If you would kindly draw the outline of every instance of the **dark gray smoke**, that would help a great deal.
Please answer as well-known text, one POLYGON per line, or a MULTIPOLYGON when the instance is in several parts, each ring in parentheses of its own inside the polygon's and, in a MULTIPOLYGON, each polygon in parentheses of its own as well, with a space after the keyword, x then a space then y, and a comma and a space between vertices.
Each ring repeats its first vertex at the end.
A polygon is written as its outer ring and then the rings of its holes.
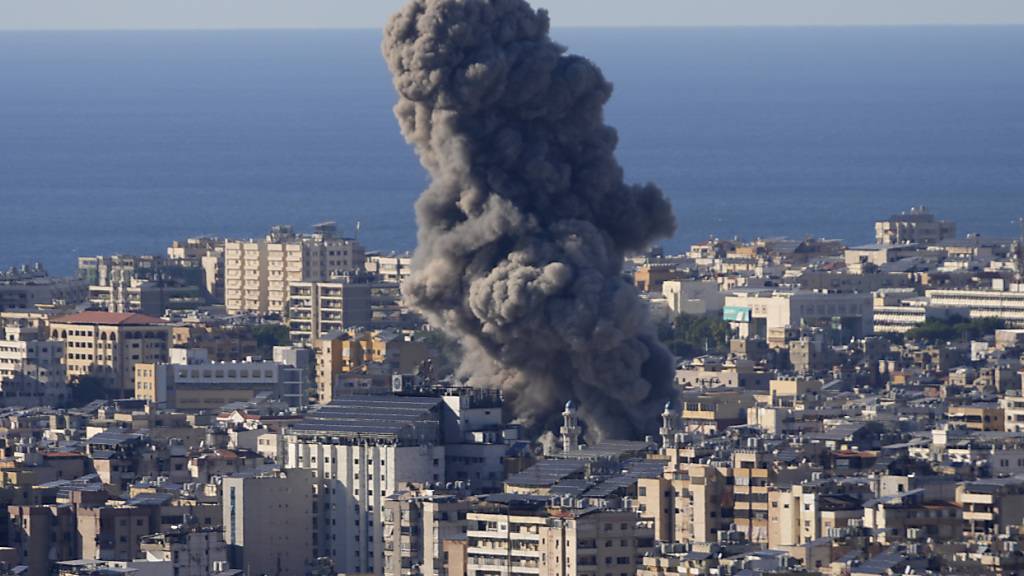
POLYGON ((476 386, 501 386, 517 417, 528 426, 550 428, 557 424, 562 406, 572 398, 593 439, 634 437, 656 430, 662 405, 673 397, 671 355, 657 340, 644 304, 622 276, 624 253, 642 250, 655 239, 672 235, 676 223, 670 205, 657 187, 626 185, 614 154, 618 133, 603 123, 603 106, 613 90, 596 65, 550 41, 548 13, 533 10, 525 0, 413 0, 389 22, 382 47, 400 98, 394 110, 407 141, 413 145, 433 181, 417 202, 418 242, 412 274, 403 287, 405 300, 435 324, 460 340, 466 352, 460 370, 476 386))

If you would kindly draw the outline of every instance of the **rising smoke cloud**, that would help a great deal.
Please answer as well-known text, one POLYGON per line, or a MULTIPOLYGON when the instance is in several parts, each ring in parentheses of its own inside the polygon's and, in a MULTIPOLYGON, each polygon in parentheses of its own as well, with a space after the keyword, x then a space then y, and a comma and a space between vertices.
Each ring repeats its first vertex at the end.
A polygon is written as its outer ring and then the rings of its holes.
POLYGON ((622 276, 624 256, 674 232, 675 220, 670 205, 655 185, 627 185, 614 155, 618 133, 603 123, 603 107, 613 91, 597 66, 550 41, 548 13, 532 9, 525 0, 413 0, 388 23, 382 47, 400 98, 394 110, 406 140, 412 144, 433 182, 417 201, 418 243, 411 274, 402 289, 406 302, 463 344, 465 352, 459 372, 474 386, 501 387, 518 420, 533 428, 553 428, 566 400, 574 399, 591 439, 636 438, 657 428, 659 411, 673 396, 671 354, 658 342, 644 303, 622 276))

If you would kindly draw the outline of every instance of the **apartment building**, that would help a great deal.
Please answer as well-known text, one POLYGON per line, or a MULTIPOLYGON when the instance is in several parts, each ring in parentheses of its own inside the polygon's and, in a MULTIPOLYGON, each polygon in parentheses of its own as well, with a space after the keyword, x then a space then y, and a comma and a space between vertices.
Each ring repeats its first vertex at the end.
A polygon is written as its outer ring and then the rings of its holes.
POLYGON ((951 308, 965 311, 970 318, 990 318, 1004 321, 1010 327, 1024 327, 1024 284, 1004 285, 997 281, 992 289, 940 289, 926 290, 925 295, 932 307, 951 308))
POLYGON ((80 539, 77 530, 74 508, 66 505, 12 505, 7 507, 8 526, 7 533, 10 546, 16 550, 21 564, 29 567, 24 576, 50 576, 55 562, 81 557, 80 539))
POLYGON ((305 343, 324 337, 327 333, 358 327, 369 328, 372 322, 371 299, 371 285, 367 283, 349 282, 294 282, 289 285, 289 297, 286 316, 288 326, 292 341, 296 343, 305 343))
POLYGON ((404 281, 411 271, 412 261, 412 256, 408 254, 380 254, 372 253, 366 255, 365 270, 374 276, 378 280, 383 282, 399 284, 404 281))
POLYGON ((466 515, 472 505, 463 495, 431 490, 416 489, 399 492, 388 497, 383 511, 385 573, 391 576, 436 576, 460 573, 453 572, 445 557, 444 543, 456 540, 464 540, 466 532, 466 515))
POLYGON ((659 541, 708 543, 716 541, 718 532, 732 527, 744 533, 751 542, 763 543, 769 540, 769 490, 774 480, 774 474, 769 465, 770 455, 753 448, 737 450, 726 460, 710 460, 710 450, 698 447, 671 447, 665 451, 669 458, 662 476, 658 478, 639 478, 638 483, 638 507, 643 517, 653 521, 655 534, 659 541))
POLYGON ((263 240, 225 241, 225 304, 229 314, 250 313, 264 315, 271 314, 284 315, 287 308, 290 284, 294 282, 327 281, 335 277, 363 269, 365 256, 363 247, 354 239, 338 237, 335 223, 325 223, 316 226, 313 234, 305 235, 295 234, 290 226, 275 226, 263 240))
POLYGON ((413 372, 427 357, 427 347, 421 342, 411 340, 400 332, 389 330, 374 331, 370 330, 351 329, 344 332, 334 332, 311 341, 316 357, 315 379, 318 403, 327 403, 335 399, 340 377, 357 373, 373 374, 371 367, 379 367, 385 377, 392 373, 406 374, 413 372))
POLYGON ((85 301, 88 295, 88 283, 78 278, 68 278, 50 277, 41 265, 27 266, 0 272, 0 312, 8 310, 25 310, 37 306, 71 306, 85 301))
POLYGON ((140 314, 89 311, 56 318, 49 323, 50 339, 64 344, 64 364, 67 377, 70 381, 83 376, 93 376, 100 380, 108 392, 123 397, 130 397, 135 391, 135 364, 167 362, 170 332, 167 322, 161 319, 140 314))
POLYGON ((385 574, 383 514, 389 496, 405 488, 408 483, 435 483, 445 481, 445 453, 441 422, 444 406, 442 399, 434 397, 352 396, 337 400, 307 415, 303 421, 290 427, 285 435, 285 468, 312 470, 314 479, 313 532, 315 557, 331 557, 338 572, 385 574))
POLYGON ((141 554, 151 562, 170 562, 172 576, 206 576, 223 571, 227 566, 227 554, 222 532, 220 528, 204 528, 192 529, 187 526, 181 526, 176 529, 162 533, 152 534, 142 538, 140 544, 141 554))
POLYGON ((64 384, 66 380, 63 363, 64 349, 63 343, 55 340, 37 339, 40 335, 34 328, 12 327, 5 328, 0 327, 0 382, 11 379, 18 375, 23 375, 45 384, 64 384))
POLYGON ((546 499, 498 494, 477 505, 466 515, 467 527, 466 572, 468 576, 480 576, 492 574, 562 576, 616 576, 635 573, 645 553, 651 550, 654 544, 653 528, 634 511, 550 506, 546 499))
POLYGON ((135 365, 135 397, 149 401, 166 408, 185 411, 214 410, 232 402, 250 402, 262 394, 268 394, 294 407, 301 407, 304 403, 303 376, 301 369, 287 366, 271 361, 250 360, 239 362, 210 362, 204 349, 171 349, 169 363, 140 363, 135 365))
POLYGON ((725 295, 720 291, 718 283, 712 280, 708 281, 692 280, 664 280, 661 290, 671 311, 677 314, 701 315, 721 311, 724 305, 725 295))
POLYGON ((287 576, 300 573, 312 566, 315 558, 314 553, 319 543, 313 533, 322 511, 314 507, 313 476, 309 470, 289 470, 259 474, 246 474, 223 477, 222 484, 223 533, 231 566, 248 574, 258 574, 270 576, 287 576))
POLYGON ((908 211, 893 215, 886 219, 875 222, 875 237, 878 244, 892 245, 905 244, 921 244, 925 245, 934 244, 947 240, 954 239, 956 234, 956 226, 954 222, 937 219, 925 206, 912 208, 908 211))
POLYGON ((224 300, 224 240, 217 238, 197 237, 187 239, 183 241, 174 241, 167 249, 167 258, 169 262, 182 267, 201 270, 203 279, 202 285, 206 295, 210 300, 219 302, 224 300))
POLYGON ((780 347, 786 343, 790 332, 803 326, 826 327, 839 332, 845 341, 852 337, 862 337, 872 333, 873 327, 872 294, 813 292, 797 290, 765 289, 745 289, 736 291, 726 296, 723 317, 737 333, 739 338, 745 339, 755 337, 766 339, 771 346, 780 347))
POLYGON ((141 507, 125 505, 96 506, 77 508, 77 528, 81 542, 81 558, 128 561, 137 558, 141 555, 140 544, 142 537, 154 533, 151 511, 141 507))
POLYGON ((962 508, 963 537, 991 537, 1003 532, 1009 527, 1020 526, 1024 521, 1024 478, 1017 476, 1002 478, 981 479, 960 484, 956 491, 956 504, 962 508))

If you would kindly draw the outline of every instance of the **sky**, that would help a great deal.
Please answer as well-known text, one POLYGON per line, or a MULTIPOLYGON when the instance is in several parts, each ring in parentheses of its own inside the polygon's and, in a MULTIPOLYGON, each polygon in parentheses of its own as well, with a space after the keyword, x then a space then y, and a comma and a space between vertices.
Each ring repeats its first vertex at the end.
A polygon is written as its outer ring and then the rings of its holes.
MULTIPOLYGON (((993 25, 1024 24, 1024 0, 533 0, 533 5, 549 9, 555 26, 820 26, 869 25, 993 25)), ((0 30, 127 29, 240 29, 263 28, 380 28, 404 0, 0 0, 0 30)))

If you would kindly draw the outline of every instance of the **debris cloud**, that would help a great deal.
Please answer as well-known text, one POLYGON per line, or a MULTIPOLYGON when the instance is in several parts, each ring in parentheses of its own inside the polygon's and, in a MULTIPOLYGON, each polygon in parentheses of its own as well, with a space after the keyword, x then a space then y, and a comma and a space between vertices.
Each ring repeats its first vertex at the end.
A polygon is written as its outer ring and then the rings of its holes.
POLYGON ((463 344, 465 352, 459 372, 473 385, 502 388, 517 419, 536 430, 558 427, 560 408, 570 399, 576 402, 590 439, 637 438, 657 429, 660 409, 673 398, 673 363, 670 353, 660 344, 638 292, 622 277, 624 257, 674 233, 675 219, 670 205, 656 185, 628 185, 614 155, 618 134, 603 121, 603 108, 613 89, 596 65, 550 40, 548 14, 521 0, 413 0, 392 18, 384 34, 383 49, 399 98, 394 110, 403 134, 431 176, 431 184, 417 202, 418 243, 411 275, 402 287, 405 301, 463 344))

